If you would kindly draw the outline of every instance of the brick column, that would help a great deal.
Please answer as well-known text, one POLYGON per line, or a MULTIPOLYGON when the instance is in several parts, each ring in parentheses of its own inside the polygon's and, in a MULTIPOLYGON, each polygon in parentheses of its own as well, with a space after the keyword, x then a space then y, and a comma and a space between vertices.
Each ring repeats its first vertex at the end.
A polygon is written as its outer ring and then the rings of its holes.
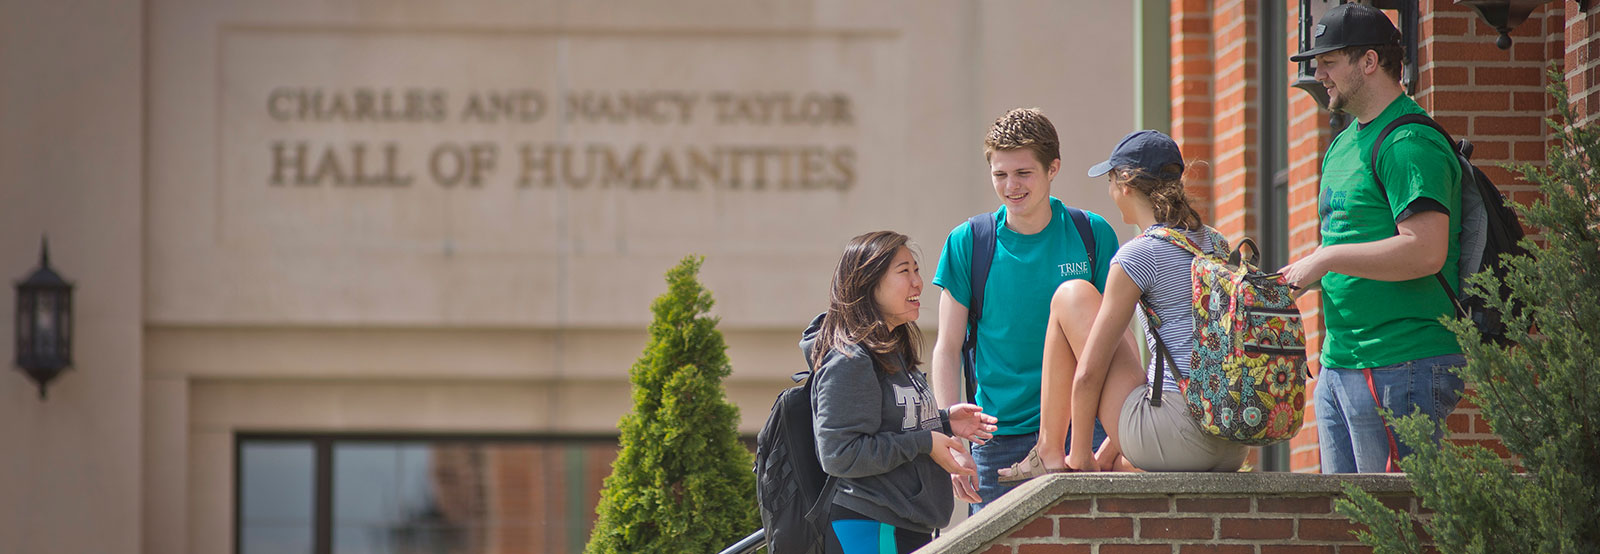
POLYGON ((1565 32, 1564 69, 1571 100, 1576 109, 1579 125, 1593 125, 1600 120, 1600 2, 1591 2, 1588 11, 1581 10, 1576 2, 1564 0, 1561 4, 1565 7, 1565 32))
MULTIPOLYGON (((1172 117, 1171 135, 1179 145, 1187 161, 1212 160, 1213 150, 1212 131, 1215 111, 1212 93, 1213 76, 1215 67, 1213 21, 1211 3, 1206 0, 1174 0, 1171 11, 1172 117)), ((1210 204, 1213 167, 1210 171, 1197 168, 1190 171, 1185 181, 1187 191, 1200 215, 1208 222, 1213 220, 1210 204)))
POLYGON ((1258 108, 1260 69, 1257 65, 1259 42, 1256 36, 1258 1, 1218 0, 1213 7, 1214 67, 1213 165, 1210 224, 1235 241, 1244 236, 1259 236, 1255 208, 1257 172, 1258 108))
POLYGON ((1242 0, 1180 0, 1175 2, 1172 16, 1173 112, 1173 135, 1189 160, 1204 160, 1210 167, 1193 171, 1186 180, 1187 190, 1206 222, 1232 239, 1257 235, 1254 210, 1258 124, 1256 114, 1260 72, 1255 63, 1258 45, 1255 34, 1257 2, 1242 0))

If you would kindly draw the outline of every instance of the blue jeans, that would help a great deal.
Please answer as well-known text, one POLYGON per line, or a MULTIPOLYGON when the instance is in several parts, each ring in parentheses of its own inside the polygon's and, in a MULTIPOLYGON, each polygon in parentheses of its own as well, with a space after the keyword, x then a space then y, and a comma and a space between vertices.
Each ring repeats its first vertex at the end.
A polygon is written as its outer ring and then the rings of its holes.
MULTIPOLYGON (((989 503, 997 499, 1002 495, 1025 482, 999 483, 997 470, 1007 468, 1024 459, 1037 442, 1037 432, 1017 435, 996 435, 983 445, 974 444, 971 448, 971 454, 977 466, 979 485, 978 493, 984 502, 969 505, 969 514, 975 514, 989 503)), ((1097 419, 1095 426, 1094 443, 1096 449, 1106 439, 1106 433, 1097 419)), ((1065 441, 1070 449, 1071 436, 1069 431, 1065 441)), ((1066 455, 1065 449, 1060 455, 1066 455)))
MULTIPOLYGON (((1390 439, 1383 420, 1363 369, 1324 368, 1317 381, 1314 397, 1322 473, 1380 473, 1385 471, 1390 454, 1390 439)), ((1408 415, 1418 410, 1441 423, 1453 411, 1461 397, 1465 382, 1450 370, 1465 365, 1465 358, 1460 353, 1419 359, 1372 369, 1373 385, 1382 405, 1397 417, 1408 415)), ((1397 459, 1410 455, 1413 450, 1397 439, 1397 459)), ((1442 425, 1433 433, 1435 442, 1442 438, 1442 425)))

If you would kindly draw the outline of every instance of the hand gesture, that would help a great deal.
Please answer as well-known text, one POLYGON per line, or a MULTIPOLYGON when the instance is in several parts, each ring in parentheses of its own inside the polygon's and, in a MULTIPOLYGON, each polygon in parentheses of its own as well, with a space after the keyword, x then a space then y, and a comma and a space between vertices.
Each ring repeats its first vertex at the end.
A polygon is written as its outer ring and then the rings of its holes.
POLYGON ((993 432, 997 430, 997 420, 994 416, 983 413, 979 406, 967 402, 950 406, 947 410, 950 427, 954 435, 980 445, 985 444, 987 440, 993 437, 993 432))
POLYGON ((952 474, 951 477, 954 494, 959 499, 970 504, 981 503, 983 498, 977 493, 979 487, 976 473, 972 475, 962 475, 952 474))
POLYGON ((1320 284, 1321 278, 1327 274, 1328 270, 1324 265, 1323 248, 1319 246, 1313 253, 1297 261, 1285 266, 1279 270, 1287 284, 1298 289, 1300 294, 1320 284))
POLYGON ((957 439, 936 431, 932 431, 933 444, 930 455, 940 466, 953 475, 976 476, 976 467, 967 450, 966 445, 957 439))

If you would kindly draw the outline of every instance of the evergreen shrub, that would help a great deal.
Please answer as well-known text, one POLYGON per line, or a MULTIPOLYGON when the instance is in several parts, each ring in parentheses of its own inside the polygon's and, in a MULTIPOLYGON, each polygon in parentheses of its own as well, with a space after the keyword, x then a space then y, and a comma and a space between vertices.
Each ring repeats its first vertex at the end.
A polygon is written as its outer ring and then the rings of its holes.
POLYGON ((603 485, 597 521, 585 552, 593 554, 630 553, 715 553, 760 527, 756 506, 752 453, 740 442, 737 432, 739 409, 726 400, 721 380, 732 374, 723 337, 716 327, 718 319, 707 314, 714 303, 710 293, 696 279, 704 258, 690 256, 666 273, 668 291, 653 301, 648 345, 630 370, 634 407, 618 424, 622 449, 603 485))

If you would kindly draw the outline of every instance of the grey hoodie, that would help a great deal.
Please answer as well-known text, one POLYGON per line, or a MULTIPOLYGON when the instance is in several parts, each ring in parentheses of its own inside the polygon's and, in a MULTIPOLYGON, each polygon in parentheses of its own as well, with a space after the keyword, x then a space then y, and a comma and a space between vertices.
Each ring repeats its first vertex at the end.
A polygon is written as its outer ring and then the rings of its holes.
MULTIPOLYGON (((813 367, 812 404, 818 456, 826 473, 839 477, 839 487, 833 503, 890 525, 918 532, 931 532, 948 524, 954 502, 950 475, 931 458, 932 431, 943 428, 936 401, 921 371, 913 368, 890 375, 877 369, 864 349, 853 344, 846 353, 830 349, 819 367, 813 367)), ((819 315, 803 334, 800 346, 809 366, 822 319, 819 315)))

